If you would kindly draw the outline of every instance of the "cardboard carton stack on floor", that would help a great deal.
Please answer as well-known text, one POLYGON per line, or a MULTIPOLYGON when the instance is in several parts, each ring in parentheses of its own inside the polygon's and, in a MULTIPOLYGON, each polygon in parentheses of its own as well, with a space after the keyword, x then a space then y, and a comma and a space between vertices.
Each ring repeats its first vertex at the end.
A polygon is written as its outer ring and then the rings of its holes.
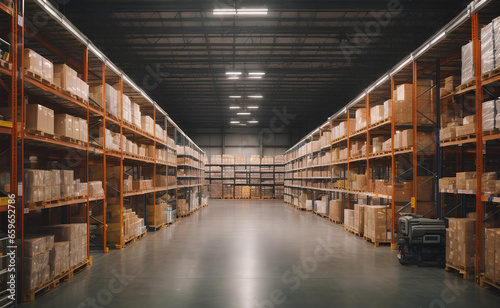
POLYGON ((475 219, 471 218, 449 218, 449 227, 446 231, 446 261, 456 266, 464 268, 471 268, 474 266, 475 246, 476 236, 475 232, 476 228, 475 219))
POLYGON ((51 276, 50 267, 50 252, 54 246, 54 236, 49 235, 47 236, 29 236, 24 239, 24 257, 23 262, 24 268, 24 287, 25 291, 29 291, 50 280, 51 276))
POLYGON ((177 199, 177 215, 179 216, 183 216, 188 214, 189 212, 189 210, 187 206, 186 199, 177 199))
MULTIPOLYGON (((49 234, 54 235, 55 242, 69 243, 69 266, 70 268, 82 263, 87 259, 88 249, 88 241, 87 224, 62 224, 60 225, 55 225, 46 227, 46 232, 49 234)), ((61 251, 59 256, 54 255, 54 263, 60 262, 65 263, 64 259, 66 255, 64 244, 62 244, 62 247, 58 247, 61 251)), ((60 270, 54 264, 54 270, 60 270)), ((55 251, 54 254, 58 254, 55 251)))
POLYGON ((371 239, 372 241, 381 242, 386 242, 391 240, 391 214, 390 207, 386 206, 365 206, 364 210, 365 212, 365 220, 364 227, 367 226, 364 230, 364 235, 371 239))
POLYGON ((146 228, 144 224, 144 219, 139 218, 135 212, 130 209, 125 209, 124 212, 123 216, 123 220, 124 230, 123 229, 124 237, 125 241, 132 239, 139 236, 140 235, 144 232, 145 232, 146 228))
POLYGON ((329 210, 329 218, 334 221, 339 222, 343 222, 343 210, 342 201, 340 200, 332 200, 330 201, 329 210))
POLYGON ((251 186, 251 198, 259 198, 261 197, 260 186, 251 186))
POLYGON ((348 209, 344 209, 344 223, 345 227, 349 228, 354 229, 354 210, 348 209))
POLYGON ((485 231, 485 277, 492 280, 493 282, 500 283, 500 228, 487 228, 485 231))
POLYGON ((167 205, 166 203, 160 203, 155 205, 157 206, 155 208, 152 204, 147 206, 146 207, 146 221, 150 224, 156 226, 158 226, 166 223, 167 205), (156 215, 156 222, 155 219, 155 213, 156 215))
POLYGON ((327 195, 324 196, 320 199, 322 200, 316 200, 316 211, 318 214, 325 215, 327 214, 327 210, 328 200, 329 199, 327 195))
POLYGON ((354 208, 353 228, 353 229, 358 232, 362 235, 364 232, 364 215, 365 205, 363 204, 356 204, 355 203, 354 208))

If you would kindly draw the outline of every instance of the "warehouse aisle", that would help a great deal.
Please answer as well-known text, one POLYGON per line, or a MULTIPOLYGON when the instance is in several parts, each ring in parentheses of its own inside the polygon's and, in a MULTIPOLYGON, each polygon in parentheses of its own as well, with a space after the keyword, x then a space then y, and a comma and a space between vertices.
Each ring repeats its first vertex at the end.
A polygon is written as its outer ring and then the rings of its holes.
POLYGON ((168 228, 148 236, 125 250, 113 251, 107 255, 94 255, 94 265, 57 289, 37 299, 35 303, 22 305, 21 307, 51 308, 56 307, 163 307, 244 308, 301 307, 443 307, 447 305, 455 307, 497 307, 500 296, 437 268, 402 267, 396 260, 396 253, 387 247, 375 248, 324 219, 310 213, 296 211, 279 201, 224 201, 210 200, 210 206, 168 228))

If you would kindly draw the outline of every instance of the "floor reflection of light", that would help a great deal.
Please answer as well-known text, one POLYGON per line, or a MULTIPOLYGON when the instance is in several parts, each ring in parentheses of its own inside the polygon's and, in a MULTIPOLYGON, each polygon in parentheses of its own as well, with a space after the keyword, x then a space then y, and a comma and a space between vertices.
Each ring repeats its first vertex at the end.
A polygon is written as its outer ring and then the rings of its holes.
MULTIPOLYGON (((257 250, 256 239, 253 232, 250 232, 244 236, 245 239, 238 255, 238 260, 236 263, 240 270, 241 275, 239 280, 240 282, 240 297, 239 301, 242 302, 242 307, 247 308, 254 308, 253 301, 256 300, 256 289, 255 291, 257 275, 257 262, 258 258, 256 248, 257 250)), ((252 228, 252 226, 246 226, 248 229, 252 228)))

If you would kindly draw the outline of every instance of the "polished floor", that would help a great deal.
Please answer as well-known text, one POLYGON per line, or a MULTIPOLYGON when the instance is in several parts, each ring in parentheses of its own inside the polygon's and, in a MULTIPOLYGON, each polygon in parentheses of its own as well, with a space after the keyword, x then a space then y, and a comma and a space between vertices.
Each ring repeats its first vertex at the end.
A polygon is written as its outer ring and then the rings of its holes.
POLYGON ((297 211, 277 201, 223 201, 211 200, 209 207, 157 233, 149 233, 146 238, 123 250, 115 250, 106 255, 94 253, 92 267, 79 274, 73 279, 29 304, 22 304, 22 308, 85 307, 138 307, 263 308, 284 307, 288 308, 327 307, 499 307, 500 295, 434 267, 400 266, 396 258, 396 253, 387 247, 375 247, 348 233, 342 228, 314 214, 297 211))

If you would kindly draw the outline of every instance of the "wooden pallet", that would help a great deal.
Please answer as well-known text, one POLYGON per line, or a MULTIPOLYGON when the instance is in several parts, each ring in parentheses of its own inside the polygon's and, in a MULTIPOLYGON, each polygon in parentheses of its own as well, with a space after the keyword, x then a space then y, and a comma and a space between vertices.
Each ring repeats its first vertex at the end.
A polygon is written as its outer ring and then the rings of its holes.
POLYGON ((406 151, 412 150, 412 147, 406 147, 404 148, 399 148, 395 150, 395 153, 406 151))
POLYGON ((42 82, 43 79, 41 75, 29 70, 25 70, 25 75, 39 81, 40 82, 42 82))
POLYGON ((365 235, 363 237, 365 241, 370 243, 374 244, 375 247, 379 247, 380 244, 391 244, 391 241, 385 241, 375 240, 365 235))
POLYGON ((442 140, 442 143, 452 142, 468 140, 468 139, 472 139, 476 138, 476 134, 471 134, 467 135, 459 136, 452 138, 450 138, 442 140))
POLYGON ((329 221, 339 225, 342 226, 344 226, 343 222, 334 220, 334 219, 329 218, 329 221))
POLYGON ((475 272, 474 268, 466 268, 462 266, 454 264, 448 261, 446 263, 445 269, 448 273, 448 271, 454 271, 458 276, 458 274, 463 275, 463 279, 466 280, 473 279, 475 276, 475 272))
POLYGON ((485 136, 495 135, 500 134, 500 130, 498 129, 493 129, 495 130, 488 131, 484 131, 483 134, 485 136))
POLYGON ((388 119, 385 119, 374 124, 372 124, 369 126, 370 128, 383 125, 389 123, 390 123, 391 119, 390 118, 386 118, 388 119))
POLYGON ((480 285, 481 287, 489 289, 493 287, 494 288, 498 290, 500 290, 500 282, 496 281, 482 275, 480 279, 480 285))
POLYGON ((179 215, 178 218, 182 218, 187 217, 191 215, 191 212, 190 212, 188 213, 187 213, 183 215, 179 215))
POLYGON ((328 218, 328 216, 327 215, 316 212, 314 213, 319 216, 324 218, 328 218))
POLYGON ((147 230, 140 235, 127 241, 122 245, 115 245, 117 249, 123 249, 134 243, 139 240, 145 237, 147 232, 147 230))
POLYGON ((92 256, 89 259, 82 263, 73 267, 45 283, 28 292, 22 294, 22 302, 33 302, 37 294, 45 293, 52 290, 62 283, 67 281, 86 268, 92 265, 92 256))
POLYGON ((57 138, 56 136, 52 134, 48 134, 48 133, 37 130, 28 129, 27 128, 26 133, 34 135, 40 137, 46 138, 48 139, 57 140, 57 138))
POLYGON ((161 224, 156 226, 149 226, 149 229, 152 231, 156 232, 163 229, 167 227, 168 225, 167 223, 163 223, 165 224, 161 224))
POLYGON ((59 140, 70 143, 76 144, 80 146, 87 146, 87 143, 81 141, 74 138, 61 135, 57 137, 59 138, 59 140))
POLYGON ((497 67, 497 68, 490 72, 483 75, 482 78, 483 82, 485 80, 487 80, 498 75, 500 75, 500 67, 497 67))
POLYGON ((460 85, 457 87, 456 88, 456 92, 461 91, 476 84, 476 81, 474 80, 472 81, 471 81, 465 84, 460 85))
POLYGON ((350 233, 359 237, 363 237, 363 233, 361 233, 358 231, 348 226, 345 226, 345 229, 350 233))

